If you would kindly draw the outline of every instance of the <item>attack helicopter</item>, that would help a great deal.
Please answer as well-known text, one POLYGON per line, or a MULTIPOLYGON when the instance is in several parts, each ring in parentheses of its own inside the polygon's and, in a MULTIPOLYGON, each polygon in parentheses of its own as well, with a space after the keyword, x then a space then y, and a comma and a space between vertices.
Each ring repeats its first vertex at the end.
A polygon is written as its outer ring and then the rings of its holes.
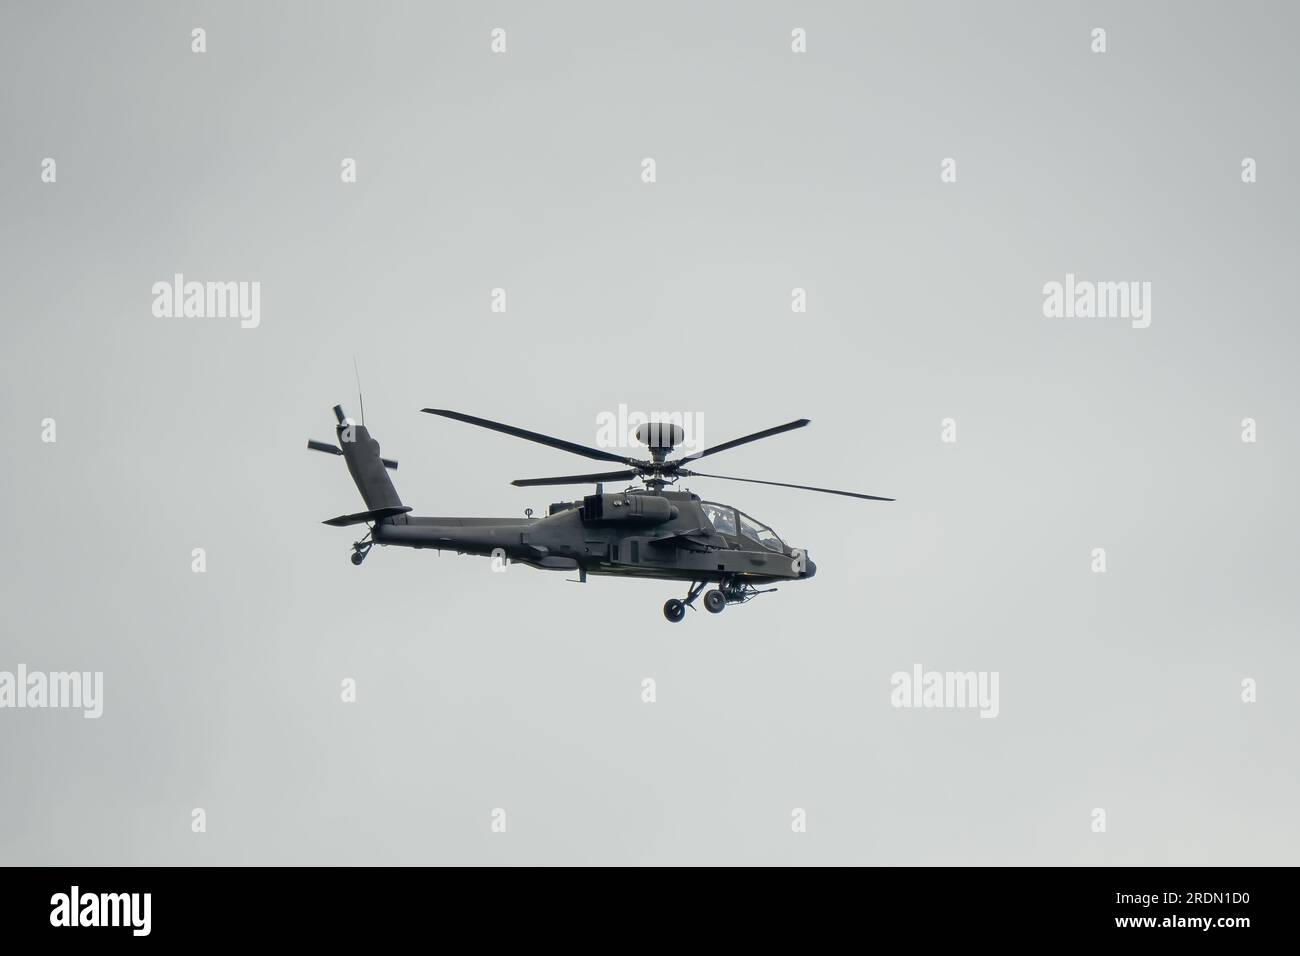
POLYGON ((663 607, 664 618, 677 624, 702 594, 705 610, 714 614, 773 590, 779 582, 812 579, 817 568, 804 549, 788 546, 772 528, 728 504, 703 500, 691 492, 670 489, 681 478, 694 477, 746 482, 879 501, 896 499, 834 489, 703 473, 684 467, 705 457, 806 426, 810 420, 799 419, 673 459, 669 457, 685 437, 683 428, 671 422, 651 421, 638 426, 634 438, 649 449, 649 459, 634 458, 447 409, 424 408, 422 412, 499 432, 591 459, 624 466, 608 472, 513 480, 516 487, 595 484, 595 492, 577 500, 552 503, 545 517, 501 518, 413 516, 411 507, 402 503, 389 475, 399 462, 381 456, 379 445, 363 423, 357 424, 335 405, 337 443, 308 440, 309 449, 342 456, 368 510, 327 519, 323 524, 339 527, 367 524, 369 533, 352 545, 351 563, 360 566, 375 545, 439 550, 508 560, 544 570, 576 571, 582 583, 590 574, 688 582, 687 596, 668 600, 663 607), (606 493, 604 483, 639 480, 644 486, 606 493))

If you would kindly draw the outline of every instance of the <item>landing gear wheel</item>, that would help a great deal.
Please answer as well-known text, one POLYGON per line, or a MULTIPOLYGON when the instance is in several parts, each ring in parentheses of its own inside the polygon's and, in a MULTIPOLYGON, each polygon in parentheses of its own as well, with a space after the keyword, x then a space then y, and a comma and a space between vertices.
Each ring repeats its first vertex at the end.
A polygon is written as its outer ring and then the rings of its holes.
POLYGON ((679 622, 685 617, 686 609, 684 602, 678 599, 670 599, 663 605, 663 612, 666 619, 670 622, 675 623, 679 622))
POLYGON ((720 590, 713 589, 706 592, 703 597, 704 606, 707 611, 714 614, 719 613, 723 611, 727 603, 726 598, 720 590))
POLYGON ((373 527, 369 533, 359 541, 354 542, 352 546, 353 550, 350 560, 354 566, 360 566, 368 555, 375 543, 372 539, 373 533, 373 527))

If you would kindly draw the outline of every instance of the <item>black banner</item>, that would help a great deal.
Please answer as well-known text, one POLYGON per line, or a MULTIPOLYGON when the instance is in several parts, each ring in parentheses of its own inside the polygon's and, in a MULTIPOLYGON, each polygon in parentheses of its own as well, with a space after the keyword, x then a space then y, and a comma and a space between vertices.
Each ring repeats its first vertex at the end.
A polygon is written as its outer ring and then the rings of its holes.
POLYGON ((327 943, 397 941, 426 929, 532 933, 536 942, 601 930, 610 939, 675 938, 681 928, 703 920, 700 932, 763 937, 787 932, 795 939, 847 931, 856 939, 923 938, 928 943, 946 940, 1063 940, 1130 937, 1139 945, 1180 945, 1205 939, 1222 946, 1287 932, 1293 869, 1174 868, 1070 869, 1065 868, 736 870, 654 869, 595 874, 579 869, 552 871, 416 868, 12 868, 0 870, 4 887, 0 911, 6 942, 58 943, 61 936, 83 944, 155 940, 167 943, 213 943, 285 937, 327 943))

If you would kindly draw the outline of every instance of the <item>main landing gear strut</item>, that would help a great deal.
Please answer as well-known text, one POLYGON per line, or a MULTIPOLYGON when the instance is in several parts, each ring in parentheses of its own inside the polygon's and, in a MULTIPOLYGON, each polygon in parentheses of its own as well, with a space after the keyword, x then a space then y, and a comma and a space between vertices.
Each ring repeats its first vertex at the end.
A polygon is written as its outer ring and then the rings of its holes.
MULTIPOLYGON (((759 594, 778 590, 774 588, 760 590, 748 583, 733 577, 722 580, 719 588, 710 589, 702 595, 705 609, 712 614, 721 613, 728 604, 743 604, 759 594)), ((694 603, 708 583, 701 581, 692 583, 685 600, 671 599, 664 604, 663 609, 664 616, 669 622, 677 623, 683 620, 688 607, 694 608, 694 603)))
POLYGON ((670 599, 663 606, 664 617, 670 622, 677 623, 684 619, 687 607, 693 607, 695 601, 707 582, 693 582, 684 601, 679 599, 670 599))

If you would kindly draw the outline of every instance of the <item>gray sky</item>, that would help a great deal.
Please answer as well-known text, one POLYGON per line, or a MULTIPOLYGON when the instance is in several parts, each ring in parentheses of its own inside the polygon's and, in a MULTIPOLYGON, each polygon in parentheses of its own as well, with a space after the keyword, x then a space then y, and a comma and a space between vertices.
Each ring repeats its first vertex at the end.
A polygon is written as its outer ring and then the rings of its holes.
POLYGON ((1297 862, 1297 587, 1295 264, 1298 250, 1296 10, 1289 4, 814 3, 161 4, 7 4, 0 12, 0 248, 6 303, 0 329, 9 543, 0 559, 0 669, 104 671, 104 714, 0 709, 0 863, 486 863, 1276 864, 1297 862), (568 578, 474 559, 382 548, 357 570, 346 559, 354 534, 318 522, 363 507, 341 462, 304 451, 305 438, 330 439, 334 402, 355 410, 354 355, 365 387, 367 423, 392 458, 398 491, 417 513, 516 516, 584 489, 514 489, 510 478, 584 471, 581 459, 417 412, 443 406, 592 444, 602 410, 681 411, 701 416, 710 443, 806 416, 812 427, 720 455, 711 471, 897 496, 891 505, 697 479, 691 489, 754 514, 815 558, 817 579, 674 627, 659 612, 678 585, 568 578), (890 677, 914 666, 1000 673, 1000 714, 892 708, 890 677), (153 316, 151 286, 180 272, 195 280, 261 282, 261 323, 153 316), (1152 283, 1152 321, 1044 318, 1042 287, 1065 277, 1152 283), (507 29, 507 54, 488 51, 493 27, 507 29), (1258 183, 1241 183, 1242 158, 1258 160, 1258 183), (357 159, 358 182, 340 183, 342 158, 357 159), (207 29, 207 53, 191 53, 191 28, 207 29), (1107 53, 1090 52, 1092 28, 1107 29, 1107 53), (807 289, 808 312, 790 312, 793 287, 807 289), (642 158, 657 160, 657 183, 640 182, 642 158), (790 52, 793 28, 807 30, 807 54, 790 52), (507 313, 488 310, 495 287, 507 289, 507 313), (207 573, 190 572, 194 547, 207 549, 207 573), (939 181, 943 158, 957 159, 957 182, 939 181), (1258 681, 1258 702, 1241 702, 1242 679, 1258 681), (791 832, 791 809, 807 811, 807 833, 791 832), (496 807, 508 811, 507 833, 488 829, 496 807), (42 158, 57 160, 57 182, 41 182, 42 158), (41 442, 42 419, 57 420, 57 443, 41 442), (342 679, 357 681, 357 703, 340 701, 342 679), (942 419, 956 420, 957 442, 940 442, 942 419))

